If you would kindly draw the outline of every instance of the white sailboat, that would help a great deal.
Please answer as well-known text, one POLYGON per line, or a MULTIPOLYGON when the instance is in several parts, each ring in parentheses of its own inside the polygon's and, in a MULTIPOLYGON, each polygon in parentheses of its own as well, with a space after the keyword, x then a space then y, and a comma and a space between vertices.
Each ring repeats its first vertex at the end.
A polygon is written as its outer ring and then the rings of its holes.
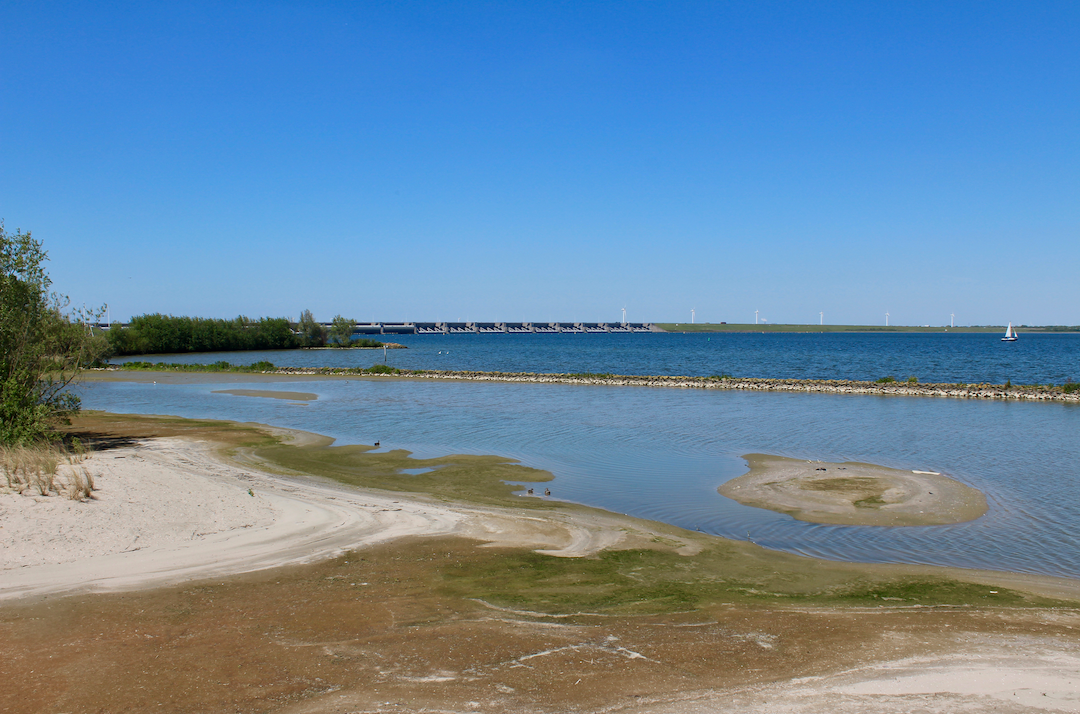
POLYGON ((1003 341, 1010 342, 1018 340, 1016 333, 1013 332, 1012 327, 1010 322, 1007 328, 1006 335, 1000 340, 1003 341))

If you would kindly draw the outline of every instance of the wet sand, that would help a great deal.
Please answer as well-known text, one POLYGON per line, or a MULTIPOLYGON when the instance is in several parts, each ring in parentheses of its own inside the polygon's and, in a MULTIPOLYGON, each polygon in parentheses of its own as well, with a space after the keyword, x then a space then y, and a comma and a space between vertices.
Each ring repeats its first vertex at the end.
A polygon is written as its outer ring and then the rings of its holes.
POLYGON ((239 389, 233 389, 229 390, 216 390, 211 392, 217 394, 227 394, 237 396, 241 396, 265 398, 299 401, 313 401, 318 399, 318 395, 313 393, 286 391, 258 390, 239 389))
POLYGON ((977 490, 941 474, 930 471, 907 471, 854 462, 828 463, 757 454, 744 455, 750 468, 748 473, 725 483, 718 489, 721 494, 745 505, 786 513, 799 520, 834 525, 890 526, 945 525, 970 521, 982 516, 988 508, 985 496, 977 490))

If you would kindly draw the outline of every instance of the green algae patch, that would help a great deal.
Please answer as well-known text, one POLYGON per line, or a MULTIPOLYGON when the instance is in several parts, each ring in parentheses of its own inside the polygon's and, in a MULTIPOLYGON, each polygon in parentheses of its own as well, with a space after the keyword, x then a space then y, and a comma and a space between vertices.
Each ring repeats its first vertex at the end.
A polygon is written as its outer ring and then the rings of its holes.
POLYGON ((493 505, 509 505, 525 508, 551 508, 554 502, 534 498, 524 499, 513 495, 520 483, 549 481, 554 478, 549 472, 524 466, 514 460, 496 456, 454 455, 429 459, 414 459, 408 451, 373 452, 373 447, 357 445, 298 448, 283 444, 256 449, 252 456, 288 471, 325 477, 354 486, 406 493, 421 494, 446 499, 493 505), (422 469, 425 473, 405 473, 422 469))
POLYGON ((750 553, 739 544, 719 543, 687 558, 668 551, 639 549, 601 552, 596 558, 558 558, 523 550, 503 550, 498 557, 472 558, 442 568, 440 590, 456 597, 479 599, 493 606, 550 614, 644 615, 699 610, 722 604, 786 606, 923 607, 1046 607, 1067 604, 1060 601, 1003 588, 939 577, 869 576, 853 564, 830 563, 770 552, 750 553))

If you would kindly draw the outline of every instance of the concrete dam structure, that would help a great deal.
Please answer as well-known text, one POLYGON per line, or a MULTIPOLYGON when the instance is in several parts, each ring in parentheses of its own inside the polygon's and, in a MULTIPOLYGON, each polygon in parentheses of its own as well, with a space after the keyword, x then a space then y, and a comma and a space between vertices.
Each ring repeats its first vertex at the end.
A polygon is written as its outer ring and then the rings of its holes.
POLYGON ((537 322, 405 322, 401 323, 379 322, 357 323, 354 328, 354 334, 429 334, 542 333, 614 333, 659 332, 663 331, 651 323, 553 322, 549 323, 537 322))

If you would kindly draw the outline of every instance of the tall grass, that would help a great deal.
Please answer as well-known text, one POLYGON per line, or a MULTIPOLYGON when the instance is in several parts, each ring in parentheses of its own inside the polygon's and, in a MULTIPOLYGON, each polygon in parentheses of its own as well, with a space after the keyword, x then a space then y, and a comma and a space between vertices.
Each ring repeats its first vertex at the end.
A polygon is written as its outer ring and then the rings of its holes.
POLYGON ((43 496, 64 495, 73 500, 82 500, 93 497, 92 493, 95 489, 93 476, 85 466, 80 466, 87 456, 80 442, 75 440, 70 449, 62 449, 54 445, 46 445, 29 447, 19 446, 0 446, 0 469, 3 473, 7 488, 18 493, 43 496))

